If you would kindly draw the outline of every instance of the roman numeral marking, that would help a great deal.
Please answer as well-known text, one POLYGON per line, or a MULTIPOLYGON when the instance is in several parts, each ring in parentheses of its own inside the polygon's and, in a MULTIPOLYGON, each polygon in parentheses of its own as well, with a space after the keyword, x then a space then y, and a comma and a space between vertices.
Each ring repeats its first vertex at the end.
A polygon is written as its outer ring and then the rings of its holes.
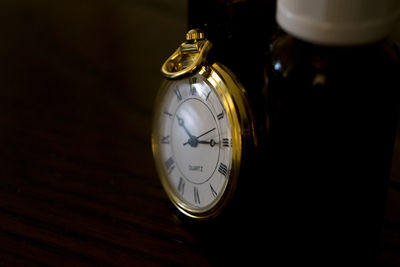
POLYGON ((196 83, 197 79, 197 77, 193 77, 189 79, 190 87, 190 93, 191 95, 195 95, 196 93, 196 89, 194 85, 196 83))
POLYGON ((207 101, 212 91, 210 90, 206 96, 206 99, 205 100, 207 101))
POLYGON ((222 111, 221 113, 217 115, 218 120, 222 120, 220 119, 224 118, 224 112, 222 111))
POLYGON ((175 166, 174 165, 174 161, 172 157, 170 157, 165 161, 165 165, 168 172, 169 175, 173 170, 175 166))
POLYGON ((184 192, 185 183, 182 177, 179 178, 178 188, 178 192, 181 193, 182 196, 184 193, 184 192))
POLYGON ((222 142, 224 147, 232 147, 232 139, 225 138, 224 137, 222 142))
POLYGON ((222 175, 226 176, 228 171, 227 166, 223 163, 221 162, 219 166, 218 170, 222 175))
POLYGON ((200 199, 198 189, 197 187, 194 187, 194 199, 195 203, 200 204, 200 199))
POLYGON ((214 198, 217 196, 217 193, 214 189, 210 183, 210 186, 211 192, 214 198))
POLYGON ((164 136, 166 137, 162 136, 161 139, 161 143, 164 144, 170 144, 170 136, 164 136))
POLYGON ((179 88, 177 85, 175 89, 174 90, 174 91, 179 101, 183 100, 182 99, 181 92, 180 94, 179 88))

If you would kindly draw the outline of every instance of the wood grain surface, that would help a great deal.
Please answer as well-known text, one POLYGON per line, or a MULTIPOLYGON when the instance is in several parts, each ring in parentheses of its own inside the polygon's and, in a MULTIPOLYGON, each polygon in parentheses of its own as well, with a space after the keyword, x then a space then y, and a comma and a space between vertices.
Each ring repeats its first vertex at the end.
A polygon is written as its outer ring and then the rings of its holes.
MULTIPOLYGON (((44 266, 110 265, 127 266, 168 265, 211 265, 209 259, 196 239, 173 212, 159 182, 152 159, 150 143, 151 116, 154 97, 161 80, 159 69, 164 59, 173 51, 184 35, 186 28, 186 2, 161 0, 141 1, 39 1, 5 0, 0 5, 0 266, 44 266)), ((385 235, 382 257, 387 264, 400 265, 400 145, 397 139, 384 233, 385 235)))

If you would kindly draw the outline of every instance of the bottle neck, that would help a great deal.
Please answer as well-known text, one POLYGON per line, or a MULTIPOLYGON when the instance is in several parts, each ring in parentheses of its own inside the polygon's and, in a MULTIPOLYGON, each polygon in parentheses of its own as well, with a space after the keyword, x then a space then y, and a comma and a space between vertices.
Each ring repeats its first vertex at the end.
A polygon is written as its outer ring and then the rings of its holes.
POLYGON ((229 42, 233 39, 247 39, 246 42, 262 41, 263 39, 268 41, 275 30, 276 26, 275 18, 276 0, 253 1, 249 0, 240 1, 228 0, 205 0, 201 1, 193 0, 188 0, 188 29, 198 28, 203 30, 210 41, 217 45, 222 42, 229 42))

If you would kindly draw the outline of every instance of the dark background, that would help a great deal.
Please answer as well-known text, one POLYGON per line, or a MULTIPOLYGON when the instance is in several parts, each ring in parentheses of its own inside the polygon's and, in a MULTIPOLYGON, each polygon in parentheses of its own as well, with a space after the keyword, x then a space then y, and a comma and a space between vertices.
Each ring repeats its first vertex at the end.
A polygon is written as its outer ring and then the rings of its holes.
MULTIPOLYGON (((151 120, 154 97, 161 83, 160 66, 182 41, 187 27, 187 4, 186 0, 49 1, 3 0, 0 4, 0 265, 75 265, 108 264, 112 265, 173 264, 206 265, 211 264, 195 238, 174 214, 158 180, 152 159, 150 143, 151 120)), ((400 264, 400 135, 398 131, 387 205, 382 256, 387 263, 400 264)))

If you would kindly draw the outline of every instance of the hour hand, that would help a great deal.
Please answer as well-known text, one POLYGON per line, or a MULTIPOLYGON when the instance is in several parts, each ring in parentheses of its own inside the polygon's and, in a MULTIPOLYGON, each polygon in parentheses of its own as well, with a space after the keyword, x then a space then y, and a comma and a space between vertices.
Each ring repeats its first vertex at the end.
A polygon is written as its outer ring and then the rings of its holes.
POLYGON ((213 139, 209 140, 211 141, 198 141, 199 144, 208 144, 212 147, 213 147, 217 144, 219 144, 213 139))

